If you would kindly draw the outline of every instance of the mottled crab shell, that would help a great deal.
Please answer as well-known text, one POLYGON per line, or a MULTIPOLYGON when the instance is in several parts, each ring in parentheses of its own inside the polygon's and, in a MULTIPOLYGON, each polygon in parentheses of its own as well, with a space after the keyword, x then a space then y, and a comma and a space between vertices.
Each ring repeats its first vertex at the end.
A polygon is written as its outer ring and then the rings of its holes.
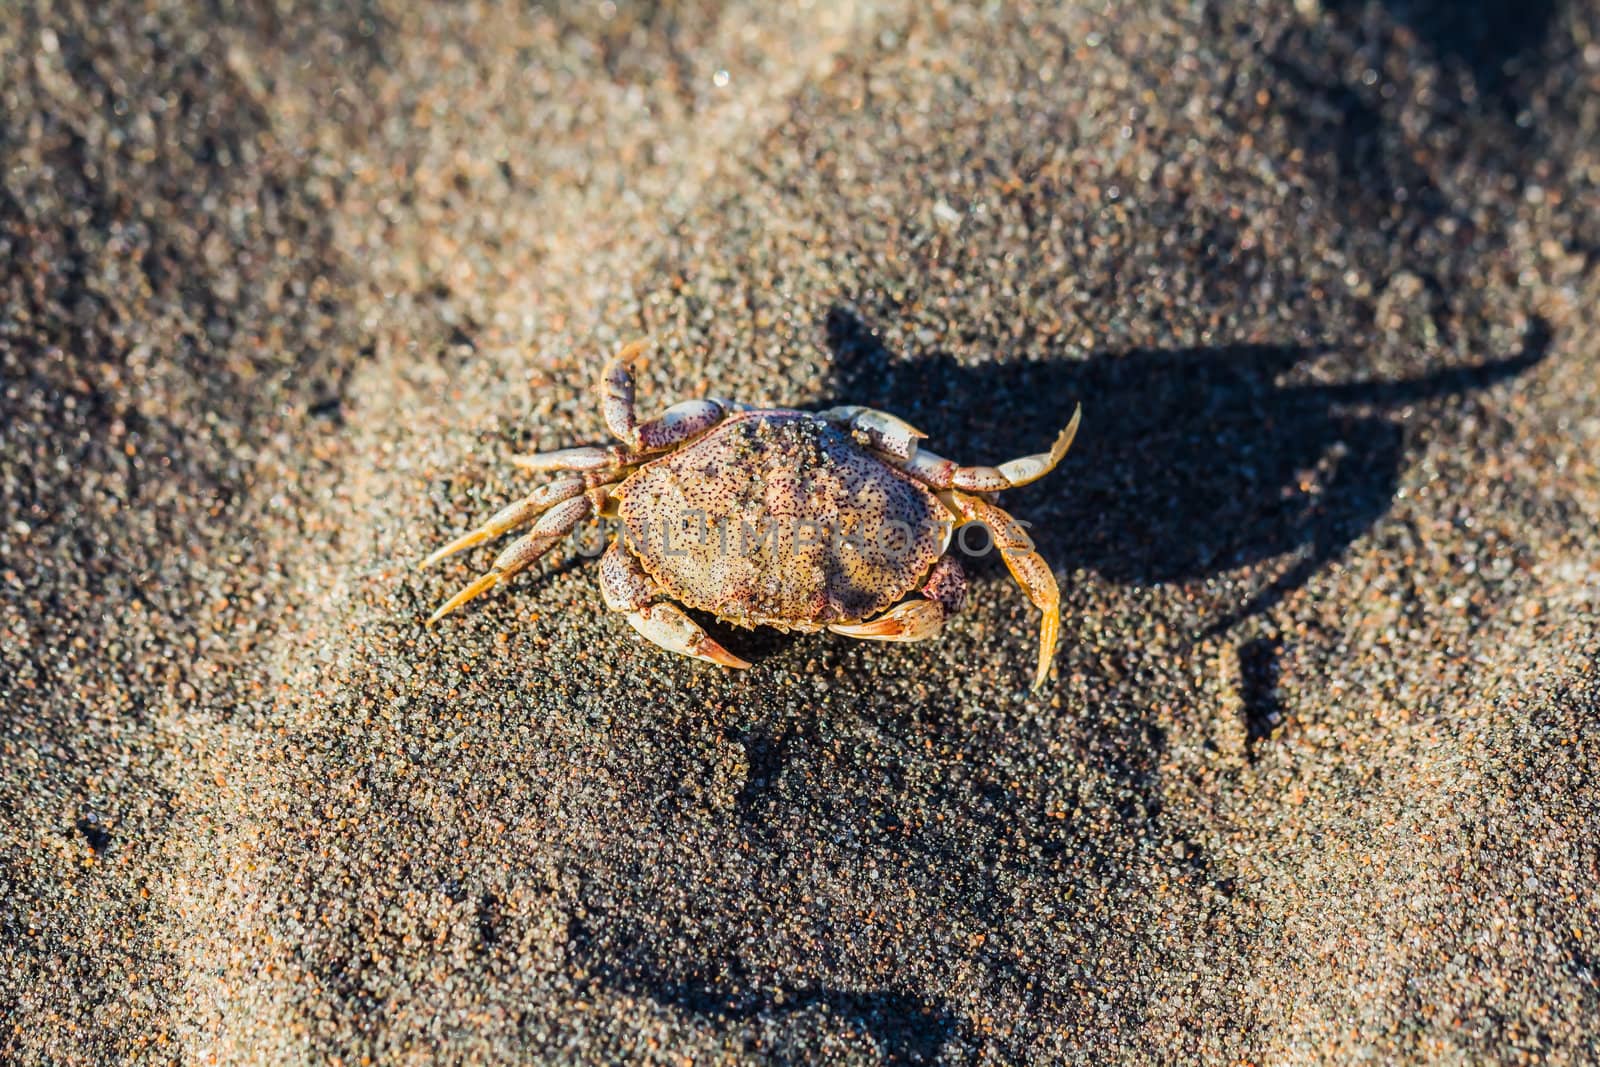
POLYGON ((692 444, 651 462, 627 478, 617 490, 625 544, 669 595, 737 625, 808 631, 876 616, 914 590, 949 544, 950 514, 929 489, 868 452, 847 433, 807 412, 757 409, 734 416, 692 444))

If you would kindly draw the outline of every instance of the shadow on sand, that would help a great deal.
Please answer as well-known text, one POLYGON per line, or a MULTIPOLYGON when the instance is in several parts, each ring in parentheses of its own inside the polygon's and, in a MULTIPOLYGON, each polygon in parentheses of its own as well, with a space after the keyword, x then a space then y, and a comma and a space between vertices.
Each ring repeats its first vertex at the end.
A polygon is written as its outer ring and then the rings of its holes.
POLYGON ((1285 573, 1238 605, 1214 630, 1263 612, 1300 586, 1384 515, 1394 497, 1403 463, 1403 427, 1390 415, 1408 404, 1475 391, 1520 373, 1544 358, 1549 328, 1537 320, 1520 354, 1475 367, 1444 370, 1411 379, 1286 386, 1279 379, 1322 353, 1299 346, 1246 345, 1097 354, 1084 361, 996 362, 970 368, 941 353, 912 361, 894 356, 852 310, 837 306, 827 316, 828 340, 837 362, 833 402, 867 404, 895 412, 930 434, 929 448, 967 463, 993 462, 1040 450, 1081 401, 1085 417, 1072 451, 1054 477, 1013 493, 1018 514, 1034 524, 1030 534, 1058 571, 1086 568, 1122 584, 1192 581, 1278 557, 1297 556, 1285 573))

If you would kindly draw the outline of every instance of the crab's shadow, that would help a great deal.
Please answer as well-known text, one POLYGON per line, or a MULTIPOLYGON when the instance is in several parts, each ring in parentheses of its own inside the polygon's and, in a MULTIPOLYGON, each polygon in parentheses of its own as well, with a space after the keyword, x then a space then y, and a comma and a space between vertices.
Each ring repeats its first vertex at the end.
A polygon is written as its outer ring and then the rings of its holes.
POLYGON ((1220 626, 1258 614, 1298 587, 1383 516, 1394 498, 1404 458, 1404 426, 1394 415, 1408 404, 1478 390, 1529 368, 1544 358, 1550 335, 1542 321, 1530 328, 1521 353, 1484 364, 1393 381, 1364 380, 1345 384, 1282 384, 1296 367, 1321 355, 1315 348, 1253 344, 1096 354, 1085 360, 992 362, 970 367, 938 352, 910 360, 893 354, 856 313, 841 305, 827 314, 826 331, 835 362, 833 402, 864 404, 895 412, 929 434, 928 448, 966 463, 996 462, 1043 449, 1080 401, 1085 415, 1073 449, 1054 476, 1008 495, 1008 502, 1058 571, 1084 567, 1120 584, 1153 584, 1198 579, 1282 557, 1280 572, 1232 605, 1220 626))

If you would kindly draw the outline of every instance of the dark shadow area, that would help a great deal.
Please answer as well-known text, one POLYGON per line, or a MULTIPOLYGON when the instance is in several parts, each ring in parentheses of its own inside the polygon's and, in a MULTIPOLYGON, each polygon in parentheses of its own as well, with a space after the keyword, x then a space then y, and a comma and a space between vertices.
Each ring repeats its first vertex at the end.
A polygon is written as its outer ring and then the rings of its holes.
POLYGON ((75 830, 83 836, 91 851, 98 857, 107 850, 113 838, 109 830, 94 813, 90 812, 80 817, 74 824, 75 830))
POLYGON ((1424 46, 1434 51, 1443 64, 1457 64, 1469 73, 1480 96, 1513 118, 1519 106, 1516 79, 1535 62, 1547 38, 1558 9, 1556 0, 1383 0, 1375 5, 1369 0, 1327 0, 1327 11, 1337 20, 1350 22, 1377 5, 1395 22, 1407 28, 1424 46))
MULTIPOLYGON (((828 1036, 853 1032, 873 1042, 882 1063, 969 1062, 977 1049, 996 1062, 1028 1062, 1043 1034, 987 1032, 968 1003, 946 998, 942 960, 959 959, 986 1003, 1010 1003, 1030 1018, 1082 1018, 1081 1048, 1091 1048, 1108 1012, 1133 1018, 1147 1010, 1135 995, 1110 1000, 1082 979, 1085 958, 1109 966, 1132 965, 1123 929, 1105 911, 1107 899, 1144 900, 1154 873, 1206 884, 1225 896, 1235 891, 1227 873, 1165 816, 1159 769, 1169 748, 1164 732, 1141 715, 1088 712, 1075 726, 1080 774, 1061 761, 1011 761, 1012 737, 1001 731, 955 731, 959 711, 934 694, 913 714, 881 715, 866 731, 829 725, 836 713, 795 702, 782 710, 764 709, 722 729, 723 736, 742 745, 749 763, 745 785, 733 799, 737 825, 728 825, 690 907, 663 912, 652 903, 653 855, 615 887, 585 886, 566 941, 587 982, 702 1017, 770 1056, 776 1031, 779 1062, 814 1062, 828 1036), (863 878, 887 861, 908 890, 874 916, 850 893, 797 897, 785 880, 819 852, 863 878), (815 958, 779 970, 770 950, 750 943, 751 900, 781 901, 799 910, 794 929, 826 928, 834 944, 815 958), (958 757, 938 756, 939 773, 901 754, 922 753, 930 721, 949 717, 958 757), (902 920, 923 964, 898 967, 887 980, 869 962, 906 959, 896 945, 876 943, 889 919, 902 920), (1020 895, 1053 902, 1044 914, 1016 905, 1020 895), (1073 887, 1097 887, 1080 898, 1073 887)), ((663 837, 696 816, 639 796, 642 819, 664 819, 653 831, 663 837)), ((1169 949, 1143 944, 1137 963, 1147 966, 1169 949)), ((661 748, 678 734, 665 729, 652 737, 661 748)))
POLYGON ((1279 693, 1281 642, 1261 637, 1247 642, 1238 649, 1238 664, 1246 739, 1247 752, 1252 762, 1256 757, 1258 744, 1272 736, 1285 722, 1286 716, 1279 693))
POLYGON ((969 464, 996 462, 1042 450, 1080 401, 1085 415, 1072 451, 1054 475, 1003 498, 1059 573, 1083 566, 1119 583, 1142 584, 1196 580, 1291 554, 1299 555, 1286 572, 1239 604, 1222 627, 1266 610, 1305 582, 1387 512, 1403 463, 1403 428, 1391 415, 1405 405, 1481 389, 1536 365, 1549 347, 1549 328, 1537 321, 1519 355, 1408 379, 1286 386, 1280 379, 1321 353, 1295 346, 1245 345, 1096 354, 1084 361, 998 362, 969 367, 940 352, 913 361, 893 355, 851 309, 835 307, 826 318, 828 341, 837 361, 833 402, 864 404, 895 412, 929 434, 928 449, 969 464))
POLYGON ((741 819, 748 823, 758 823, 772 797, 777 780, 797 750, 816 743, 814 721, 793 722, 776 729, 766 724, 758 724, 750 730, 726 730, 725 735, 740 744, 745 751, 748 768, 745 783, 736 796, 734 806, 741 819))
MULTIPOLYGON (((691 960, 655 950, 644 933, 630 931, 628 915, 606 915, 591 904, 587 909, 594 922, 572 921, 568 931, 568 947, 604 988, 638 996, 724 1024, 762 1019, 771 1021, 820 1009, 834 1022, 871 1038, 885 1063, 931 1063, 939 1061, 945 1043, 962 1032, 962 1022, 943 1008, 896 991, 862 991, 803 985, 792 986, 760 980, 749 974, 736 956, 722 962, 715 974, 691 960)), ((770 1063, 811 1062, 805 1058, 768 1052, 770 1063)))

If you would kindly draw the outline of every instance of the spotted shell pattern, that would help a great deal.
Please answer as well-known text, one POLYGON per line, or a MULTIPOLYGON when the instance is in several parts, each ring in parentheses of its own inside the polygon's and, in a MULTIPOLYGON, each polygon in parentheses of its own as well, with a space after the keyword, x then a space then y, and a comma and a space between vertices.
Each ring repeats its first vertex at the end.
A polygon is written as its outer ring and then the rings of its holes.
POLYGON ((617 489, 624 538, 647 572, 675 598, 737 625, 809 631, 834 623, 874 617, 913 590, 948 546, 949 513, 929 489, 868 453, 844 431, 806 412, 766 410, 735 416, 699 440, 634 472, 617 489))

